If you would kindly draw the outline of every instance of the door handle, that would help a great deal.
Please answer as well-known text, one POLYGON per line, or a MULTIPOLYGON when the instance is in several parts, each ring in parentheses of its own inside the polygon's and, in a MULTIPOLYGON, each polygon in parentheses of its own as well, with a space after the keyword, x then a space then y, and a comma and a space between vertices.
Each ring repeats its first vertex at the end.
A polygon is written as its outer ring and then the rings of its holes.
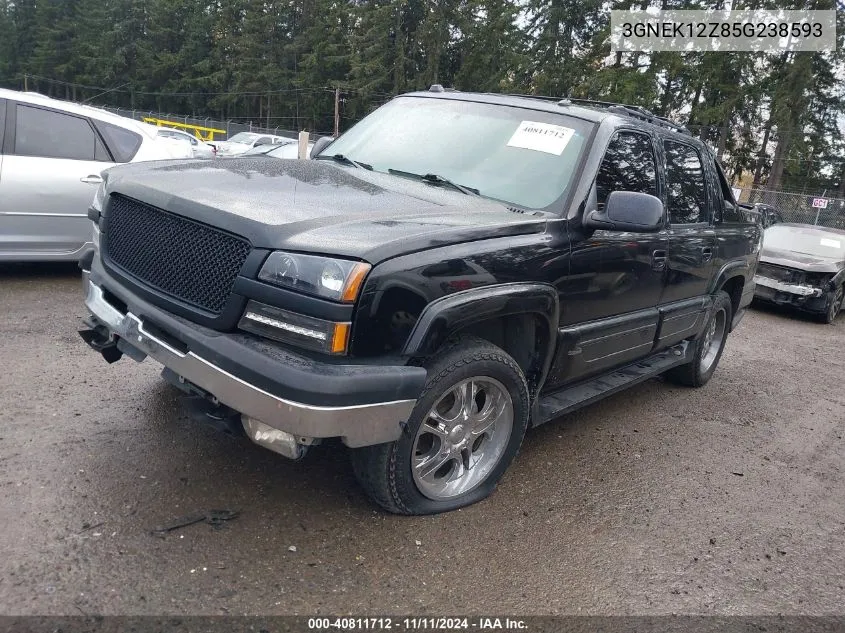
POLYGON ((666 266, 667 258, 667 254, 665 250, 653 250, 651 265, 652 269, 656 271, 661 271, 665 270, 666 266))
POLYGON ((102 176, 97 175, 88 175, 88 176, 80 178, 81 182, 89 184, 99 184, 103 182, 102 176))
POLYGON ((713 249, 710 247, 703 247, 701 251, 702 255, 702 261, 706 263, 711 261, 713 257, 713 249))

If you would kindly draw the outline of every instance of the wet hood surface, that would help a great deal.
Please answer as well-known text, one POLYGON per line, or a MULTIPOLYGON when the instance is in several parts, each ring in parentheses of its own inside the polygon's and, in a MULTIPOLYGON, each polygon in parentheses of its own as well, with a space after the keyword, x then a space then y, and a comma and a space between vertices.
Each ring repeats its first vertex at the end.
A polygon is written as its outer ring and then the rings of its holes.
POLYGON ((358 257, 374 263, 395 255, 457 242, 543 231, 547 216, 511 212, 501 203, 400 177, 339 165, 331 161, 281 160, 259 155, 228 159, 139 163, 118 167, 106 172, 108 194, 121 194, 159 208, 247 237, 255 247, 322 253, 358 257))
POLYGON ((832 258, 827 258, 790 251, 763 247, 759 261, 766 263, 791 268, 808 272, 831 273, 835 273, 845 268, 845 261, 832 258))

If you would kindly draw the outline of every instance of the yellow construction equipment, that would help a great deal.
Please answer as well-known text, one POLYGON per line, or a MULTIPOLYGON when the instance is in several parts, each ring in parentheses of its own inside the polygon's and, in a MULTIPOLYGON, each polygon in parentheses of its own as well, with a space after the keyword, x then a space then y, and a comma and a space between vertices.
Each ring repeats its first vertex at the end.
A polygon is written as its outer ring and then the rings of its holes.
POLYGON ((226 134, 226 130, 219 129, 167 120, 149 117, 146 117, 142 120, 147 123, 155 125, 159 127, 168 127, 185 130, 191 133, 197 138, 204 141, 214 141, 214 133, 221 134, 226 134))

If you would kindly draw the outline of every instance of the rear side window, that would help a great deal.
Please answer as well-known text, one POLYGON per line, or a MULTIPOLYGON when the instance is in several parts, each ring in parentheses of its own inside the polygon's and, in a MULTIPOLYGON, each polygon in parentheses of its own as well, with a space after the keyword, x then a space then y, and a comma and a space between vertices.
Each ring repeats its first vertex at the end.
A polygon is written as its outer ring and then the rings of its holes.
POLYGON ((604 205, 610 193, 614 191, 629 191, 657 195, 656 164, 650 137, 640 133, 622 131, 616 134, 610 142, 599 170, 596 182, 597 201, 599 205, 604 205))
POLYGON ((105 140, 115 161, 119 163, 125 163, 131 161, 140 147, 142 142, 142 136, 137 133, 119 126, 101 121, 95 120, 94 124, 105 140))
POLYGON ((19 104, 16 109, 16 117, 14 141, 14 154, 21 156, 29 156, 92 161, 109 161, 108 154, 87 119, 68 114, 19 104))
POLYGON ((698 151, 692 146, 671 141, 665 141, 664 145, 666 157, 667 198, 670 224, 687 224, 709 222, 709 215, 707 211, 705 181, 702 162, 698 151))

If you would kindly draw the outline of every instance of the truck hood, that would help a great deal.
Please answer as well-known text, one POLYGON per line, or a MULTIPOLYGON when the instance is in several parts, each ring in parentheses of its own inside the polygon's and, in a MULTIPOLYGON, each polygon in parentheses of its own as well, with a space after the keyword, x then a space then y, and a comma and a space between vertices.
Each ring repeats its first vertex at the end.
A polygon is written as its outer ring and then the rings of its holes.
POLYGON ((511 235, 542 232, 550 215, 510 210, 504 204, 392 175, 337 165, 331 161, 283 160, 259 155, 209 161, 167 161, 124 165, 105 172, 107 194, 121 194, 156 207, 248 238, 255 248, 280 249, 347 256, 375 263, 391 257, 441 245, 511 235))
POLYGON ((835 273, 845 268, 845 262, 831 258, 827 258, 790 251, 768 248, 764 246, 759 261, 771 264, 809 272, 828 273, 835 273))

